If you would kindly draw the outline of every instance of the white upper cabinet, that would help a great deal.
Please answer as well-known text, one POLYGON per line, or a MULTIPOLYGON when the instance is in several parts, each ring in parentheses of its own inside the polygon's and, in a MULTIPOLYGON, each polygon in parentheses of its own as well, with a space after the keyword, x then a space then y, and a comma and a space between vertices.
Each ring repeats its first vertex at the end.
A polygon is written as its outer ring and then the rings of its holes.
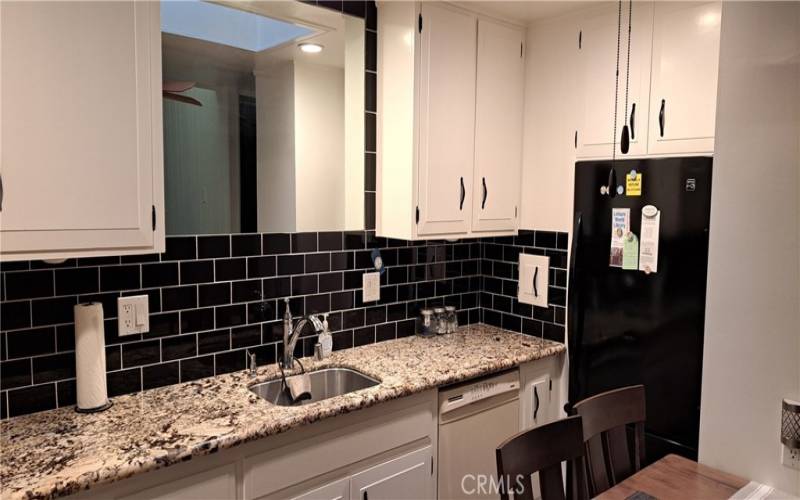
POLYGON ((18 260, 163 251, 164 247, 160 27, 158 2, 0 2, 2 105, 2 165, 2 209, 0 213, 1 260, 18 260))
POLYGON ((718 75, 721 4, 717 2, 710 3, 656 2, 653 36, 653 57, 651 87, 649 154, 713 152, 714 146, 717 83, 718 75))
POLYGON ((617 155, 621 155, 620 142, 623 127, 627 122, 630 133, 630 148, 627 155, 644 155, 647 151, 647 119, 649 99, 649 88, 653 6, 649 2, 635 2, 632 9, 624 2, 621 17, 616 4, 593 12, 581 23, 579 38, 580 75, 582 92, 582 122, 577 135, 578 157, 610 157, 612 153, 612 144, 616 143, 617 155), (619 78, 616 77, 618 24, 620 25, 619 78), (615 91, 616 95, 616 135, 614 131, 615 91), (630 35, 628 29, 629 17, 631 21, 630 35), (630 59, 627 51, 630 41, 630 59), (626 81, 628 86, 626 108, 626 81))
POLYGON ((517 230, 520 179, 524 67, 520 51, 524 32, 451 5, 431 2, 380 2, 378 20, 378 151, 376 229, 379 236, 413 240, 430 237, 461 238, 479 231, 481 235, 515 234, 517 230))
POLYGON ((713 152, 717 78, 719 53, 720 3, 678 2, 633 2, 630 26, 630 64, 628 68, 628 21, 632 6, 624 2, 620 13, 617 5, 590 10, 580 23, 579 40, 580 79, 582 110, 576 136, 577 158, 607 158, 612 156, 612 144, 616 143, 616 157, 676 154, 700 154, 713 152), (623 127, 627 124, 630 131, 630 148, 626 155, 622 153, 620 143, 623 127), (617 56, 619 60, 619 77, 615 76, 617 56), (618 26, 622 26, 619 35, 619 56, 617 52, 618 26), (616 101, 616 135, 614 130, 616 101))
POLYGON ((522 132, 524 89, 523 32, 493 21, 480 19, 478 24, 477 75, 475 122, 475 183, 472 222, 472 231, 512 231, 517 228, 522 154, 522 132))
POLYGON ((420 37, 418 138, 419 150, 419 196, 420 217, 418 235, 428 235, 465 233, 469 231, 471 220, 473 170, 474 160, 476 60, 476 16, 429 2, 421 5, 421 30, 420 37))

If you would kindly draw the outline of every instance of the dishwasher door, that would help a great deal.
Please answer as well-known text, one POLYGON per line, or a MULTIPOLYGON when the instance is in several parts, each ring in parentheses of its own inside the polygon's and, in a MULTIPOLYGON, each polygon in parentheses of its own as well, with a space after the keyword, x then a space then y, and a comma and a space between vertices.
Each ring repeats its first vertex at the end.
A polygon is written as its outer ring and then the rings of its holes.
POLYGON ((497 376, 444 389, 439 394, 438 500, 498 498, 495 449, 502 442, 520 431, 519 379, 518 370, 497 376))

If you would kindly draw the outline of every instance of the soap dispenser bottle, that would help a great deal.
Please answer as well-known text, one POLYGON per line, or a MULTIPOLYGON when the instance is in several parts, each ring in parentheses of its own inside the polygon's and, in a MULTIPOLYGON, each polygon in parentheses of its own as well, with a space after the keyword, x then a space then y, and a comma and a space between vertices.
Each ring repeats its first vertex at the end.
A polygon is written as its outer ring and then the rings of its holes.
POLYGON ((332 337, 329 328, 328 319, 328 315, 326 312, 323 316, 323 332, 319 335, 318 340, 321 346, 321 356, 323 359, 329 357, 332 351, 332 337))

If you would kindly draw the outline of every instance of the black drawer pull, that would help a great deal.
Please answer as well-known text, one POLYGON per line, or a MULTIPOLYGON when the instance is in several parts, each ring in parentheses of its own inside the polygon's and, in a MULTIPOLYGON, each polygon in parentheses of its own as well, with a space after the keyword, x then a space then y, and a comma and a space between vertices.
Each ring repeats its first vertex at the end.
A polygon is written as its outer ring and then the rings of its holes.
POLYGON ((485 205, 487 200, 488 195, 488 191, 485 177, 483 177, 482 180, 483 193, 481 209, 485 209, 485 205))

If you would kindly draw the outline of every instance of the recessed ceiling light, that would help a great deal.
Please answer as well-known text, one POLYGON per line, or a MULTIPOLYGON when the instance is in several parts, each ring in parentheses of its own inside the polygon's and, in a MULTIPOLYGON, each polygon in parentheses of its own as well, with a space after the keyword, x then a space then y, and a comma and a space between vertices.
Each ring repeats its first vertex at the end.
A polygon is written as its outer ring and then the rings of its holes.
POLYGON ((323 50, 323 46, 319 44, 313 43, 300 43, 299 46, 300 50, 307 53, 318 53, 323 50))

